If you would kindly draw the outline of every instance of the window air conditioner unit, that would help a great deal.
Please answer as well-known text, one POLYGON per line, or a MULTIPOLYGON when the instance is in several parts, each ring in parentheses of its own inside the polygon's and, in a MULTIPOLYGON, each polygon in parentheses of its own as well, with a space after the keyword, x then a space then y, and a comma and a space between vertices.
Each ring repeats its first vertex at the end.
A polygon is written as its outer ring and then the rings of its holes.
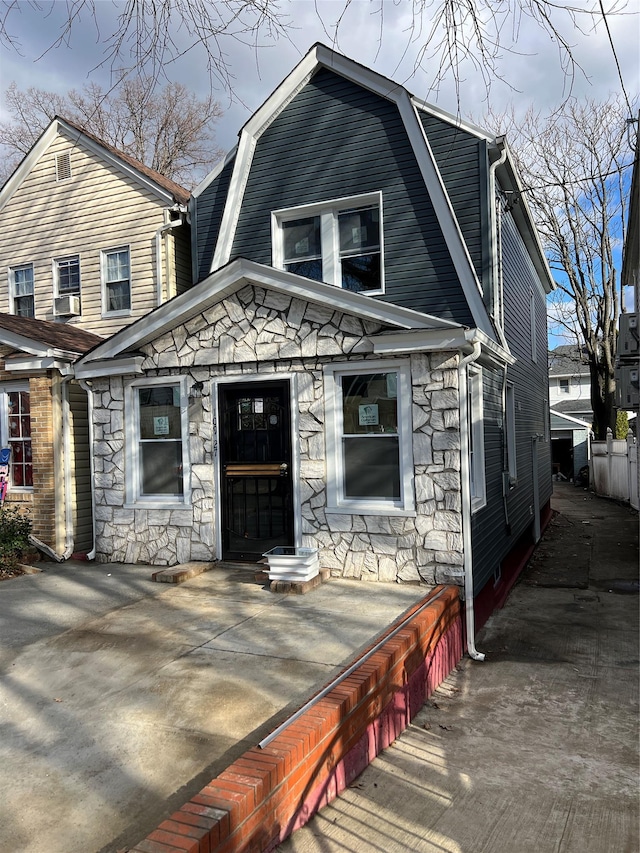
POLYGON ((640 336, 638 326, 638 315, 634 313, 624 313, 620 315, 619 321, 618 354, 622 359, 629 356, 637 357, 640 346, 640 336))
POLYGON ((55 314, 58 316, 75 316, 80 315, 81 311, 80 306, 80 296, 68 295, 66 296, 62 296, 55 299, 55 314))

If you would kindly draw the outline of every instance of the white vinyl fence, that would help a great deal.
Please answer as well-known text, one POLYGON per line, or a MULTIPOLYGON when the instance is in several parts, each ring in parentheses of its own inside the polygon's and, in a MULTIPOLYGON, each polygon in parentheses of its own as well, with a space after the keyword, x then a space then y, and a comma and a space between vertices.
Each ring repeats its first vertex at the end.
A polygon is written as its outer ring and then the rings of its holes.
POLYGON ((591 441, 591 469, 590 482, 596 494, 630 502, 632 507, 639 510, 638 455, 638 448, 637 443, 632 433, 628 433, 626 440, 614 439, 609 428, 606 441, 591 441))

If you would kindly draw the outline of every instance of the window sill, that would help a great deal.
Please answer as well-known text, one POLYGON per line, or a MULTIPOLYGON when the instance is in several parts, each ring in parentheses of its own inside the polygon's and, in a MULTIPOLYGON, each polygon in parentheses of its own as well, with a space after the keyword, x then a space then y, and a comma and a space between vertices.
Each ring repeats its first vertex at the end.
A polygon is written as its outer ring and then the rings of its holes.
POLYGON ((191 509, 191 503, 173 501, 169 502, 165 502, 158 500, 147 499, 131 502, 127 502, 123 505, 123 509, 163 510, 180 510, 191 509))
POLYGON ((471 503, 471 513, 474 514, 476 513, 487 505, 486 498, 472 498, 471 503))
POLYGON ((368 516, 377 516, 416 517, 416 511, 413 509, 408 509, 392 506, 373 506, 370 504, 357 505, 353 504, 348 506, 329 506, 325 507, 325 514, 334 514, 368 516))
POLYGON ((102 317, 106 319, 112 318, 127 317, 132 316, 132 309, 124 309, 126 310, 103 312, 102 317))

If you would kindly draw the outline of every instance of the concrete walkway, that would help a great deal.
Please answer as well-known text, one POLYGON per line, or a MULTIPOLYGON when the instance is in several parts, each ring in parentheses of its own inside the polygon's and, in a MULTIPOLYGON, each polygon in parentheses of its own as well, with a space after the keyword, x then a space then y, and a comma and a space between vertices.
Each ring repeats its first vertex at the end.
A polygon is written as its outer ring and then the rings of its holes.
POLYGON ((487 656, 484 664, 465 660, 433 696, 403 735, 367 768, 354 785, 278 848, 281 853, 564 853, 635 853, 640 849, 638 747, 638 595, 638 513, 568 484, 557 484, 552 505, 558 511, 525 574, 502 609, 491 618, 479 638, 478 646, 487 656))
POLYGON ((425 587, 369 584, 334 579, 305 596, 278 596, 255 581, 253 573, 215 569, 180 586, 152 583, 150 567, 72 563, 42 566, 44 572, 0 583, 0 852, 7 853, 111 853, 135 844, 247 749, 273 729, 356 653, 428 591, 425 587))

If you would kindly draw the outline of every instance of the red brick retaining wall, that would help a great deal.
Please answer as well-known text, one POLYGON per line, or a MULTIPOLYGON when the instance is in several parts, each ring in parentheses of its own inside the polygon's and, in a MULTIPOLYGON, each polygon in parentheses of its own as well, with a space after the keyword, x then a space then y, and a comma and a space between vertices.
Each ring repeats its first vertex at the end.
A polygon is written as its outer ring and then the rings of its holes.
POLYGON ((365 649, 352 672, 306 709, 262 747, 252 747, 135 847, 130 853, 262 853, 273 848, 349 785, 380 751, 389 745, 407 726, 427 698, 459 661, 463 652, 461 608, 458 587, 440 587, 409 611, 407 622, 394 634, 392 626, 382 644, 369 658, 365 649))

